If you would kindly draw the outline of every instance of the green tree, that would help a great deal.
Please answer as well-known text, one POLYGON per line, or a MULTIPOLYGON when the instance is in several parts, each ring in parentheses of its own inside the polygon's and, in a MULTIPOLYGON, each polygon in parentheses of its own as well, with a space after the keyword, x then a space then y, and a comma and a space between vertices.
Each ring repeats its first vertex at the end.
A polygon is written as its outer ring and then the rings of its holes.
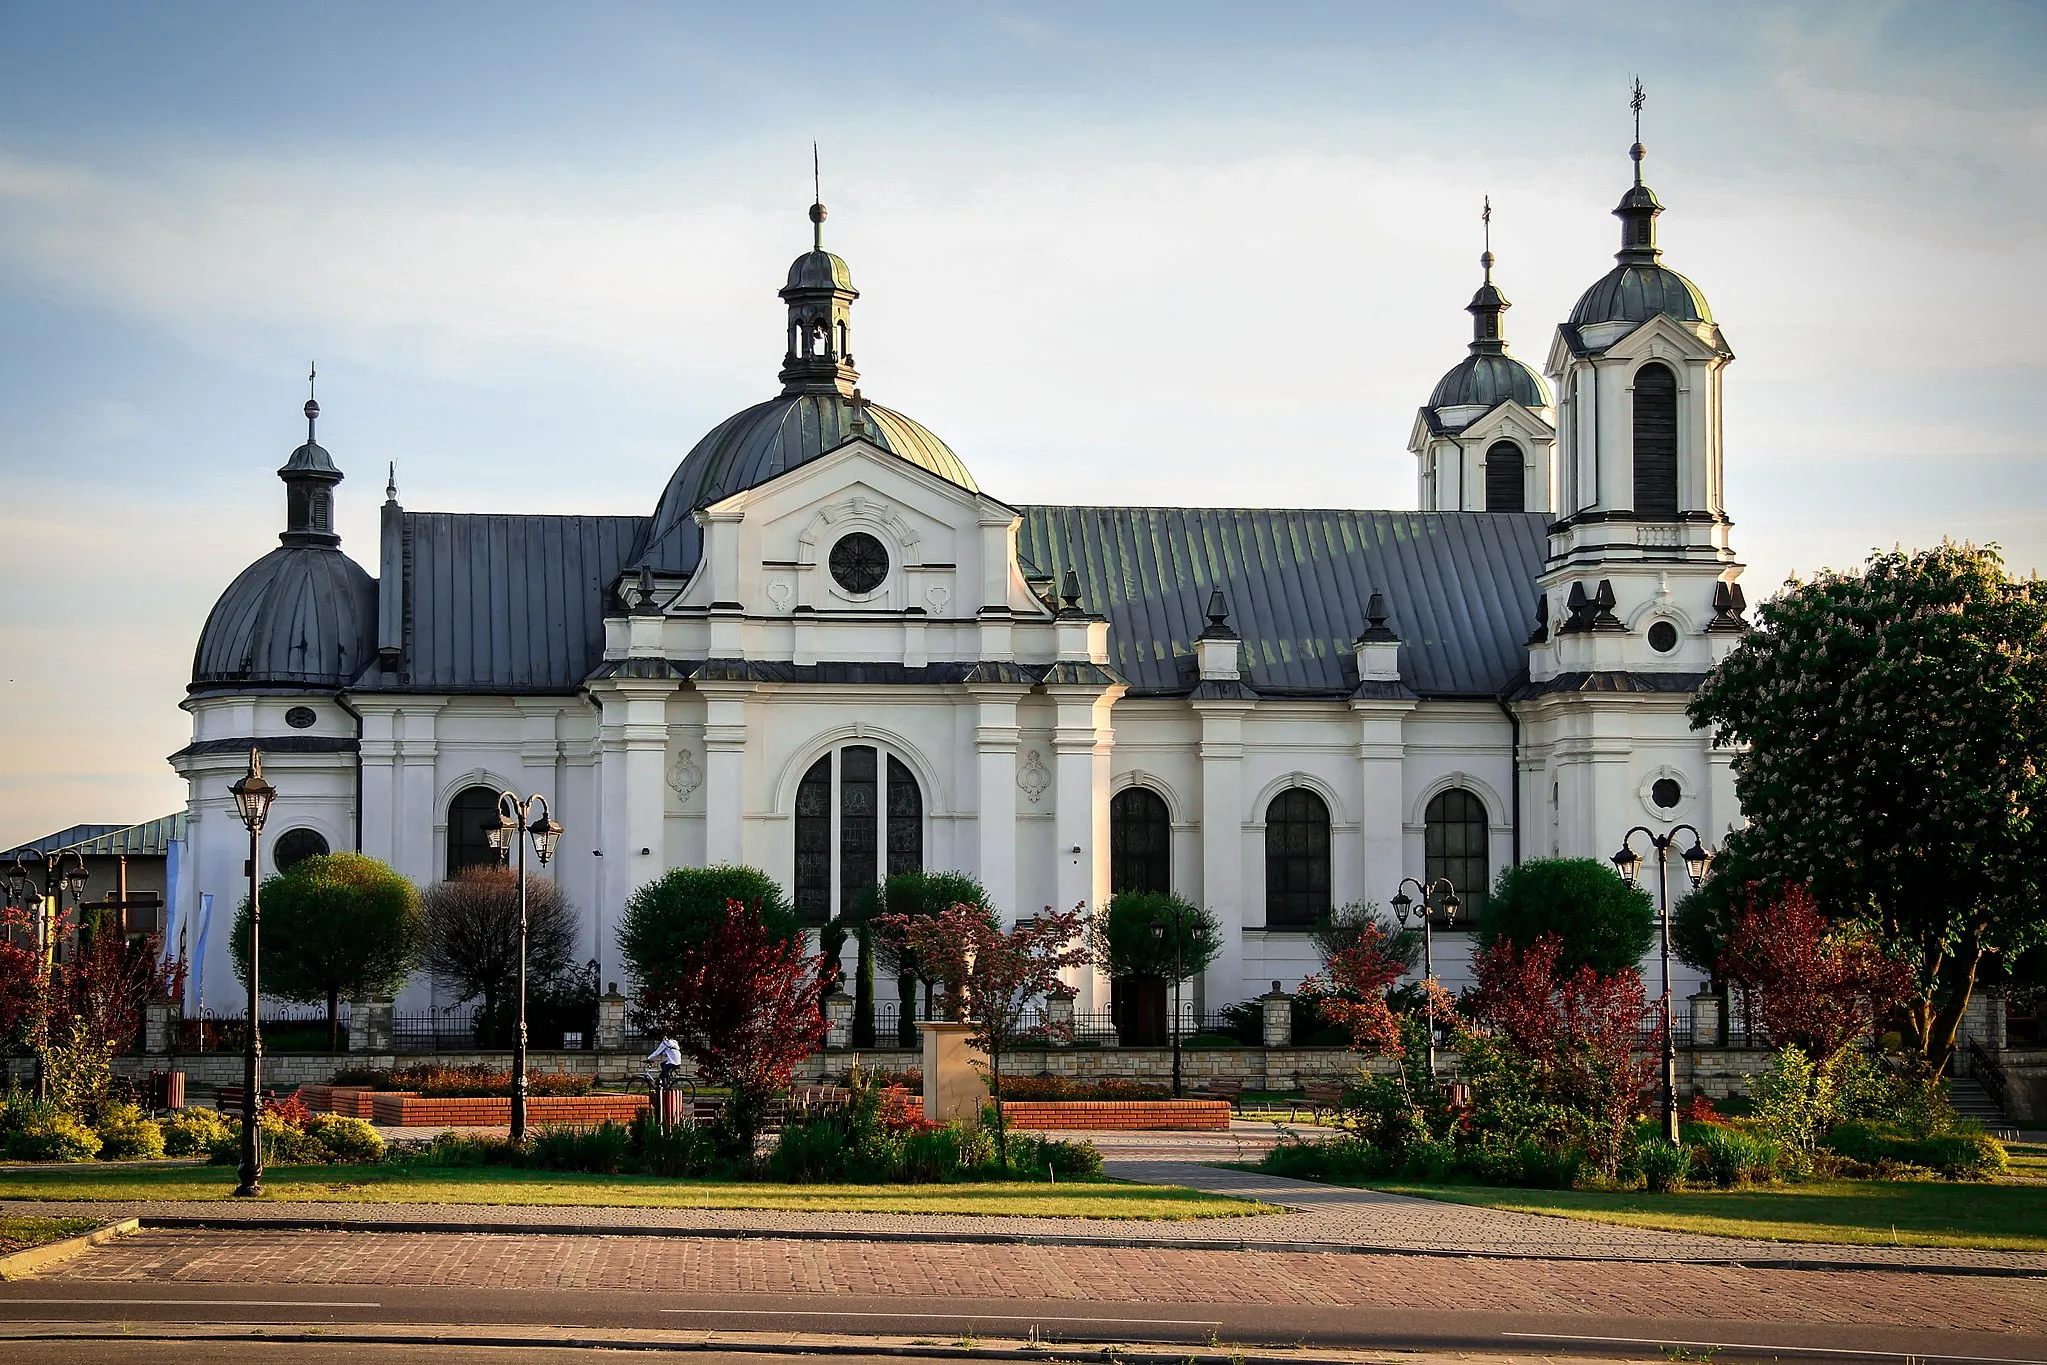
POLYGON ((676 868, 635 890, 627 900, 616 937, 630 978, 637 987, 672 979, 682 963, 726 922, 728 904, 734 901, 745 907, 772 939, 803 948, 805 925, 782 889, 768 874, 749 866, 729 864, 698 868, 676 868))
POLYGON ((1504 941, 1526 951, 1547 933, 1559 939, 1557 966, 1565 974, 1587 965, 1603 977, 1636 967, 1655 937, 1655 908, 1648 892, 1623 881, 1607 863, 1591 858, 1532 859, 1503 870, 1488 901, 1486 914, 1477 927, 1477 944, 1482 951, 1504 941))
MULTIPOLYGON (((423 947, 424 921, 420 895, 412 883, 381 861, 356 853, 344 852, 311 857, 264 881, 260 890, 264 923, 261 982, 265 993, 301 1003, 325 1003, 331 1049, 339 1049, 338 1000, 393 993, 414 968, 423 947)), ((244 898, 232 927, 231 948, 238 978, 247 982, 250 907, 244 898)))
POLYGON ((1175 975, 1175 942, 1177 936, 1182 980, 1201 974, 1214 960, 1221 948, 1220 922, 1214 913, 1169 892, 1123 891, 1112 896, 1106 912, 1094 921, 1091 934, 1096 961, 1111 977, 1156 977, 1171 981, 1175 975), (1163 932, 1154 936, 1152 925, 1164 925, 1163 932))
MULTIPOLYGON (((876 966, 895 975, 899 1002, 896 1046, 914 1049, 919 1042, 915 1024, 917 989, 922 984, 928 1014, 933 990, 938 984, 921 966, 915 949, 899 936, 876 934, 871 925, 882 916, 931 920, 957 905, 966 905, 986 910, 989 895, 979 881, 966 873, 913 871, 895 875, 869 889, 857 901, 852 917, 863 934, 861 963, 868 976, 868 1045, 873 1045, 872 1022, 873 973, 876 966)), ((856 991, 854 1033, 856 1045, 860 1045, 860 997, 856 991)))
POLYGON ((1995 550, 1947 542, 1931 550, 1874 554, 1860 572, 1826 572, 1765 602, 1758 626, 1711 673, 1689 708, 1694 725, 1712 726, 1715 743, 1738 747, 1733 769, 1748 825, 1742 847, 1760 873, 1780 882, 1806 883, 1829 919, 1858 921, 1912 967, 1913 993, 1904 1010, 1914 1045, 1930 1070, 1944 1069, 1952 1054, 1957 1026, 1986 961, 2020 953, 2047 937, 2039 833, 2047 798, 2047 582, 2009 578, 1995 550))

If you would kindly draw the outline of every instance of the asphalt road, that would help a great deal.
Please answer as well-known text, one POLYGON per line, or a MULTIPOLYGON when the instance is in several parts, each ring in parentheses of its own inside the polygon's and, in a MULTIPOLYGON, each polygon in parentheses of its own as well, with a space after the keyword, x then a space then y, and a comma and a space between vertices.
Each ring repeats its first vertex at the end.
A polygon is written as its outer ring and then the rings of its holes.
MULTIPOLYGON (((318 1325, 327 1336, 345 1336, 350 1324, 665 1330, 732 1330, 918 1337, 946 1345, 966 1338, 1037 1336, 1039 1340, 1259 1347, 1306 1347, 1634 1357, 1714 1352, 1724 1358, 1867 1362, 1879 1357, 2001 1365, 2047 1361, 2047 1323, 2040 1334, 1968 1332, 1902 1327, 1492 1312, 1467 1306, 1426 1310, 1296 1305, 939 1299, 767 1293, 688 1293, 565 1289, 160 1282, 105 1284, 33 1279, 0 1285, 0 1337, 35 1333, 34 1324, 102 1324, 127 1336, 123 1360, 135 1360, 152 1324, 173 1329, 199 1324, 318 1325)), ((0 1356, 10 1361, 107 1359, 82 1341, 63 1347, 13 1340, 0 1345, 0 1356)), ((179 1360, 195 1360, 199 1343, 185 1342, 175 1352, 179 1360)))

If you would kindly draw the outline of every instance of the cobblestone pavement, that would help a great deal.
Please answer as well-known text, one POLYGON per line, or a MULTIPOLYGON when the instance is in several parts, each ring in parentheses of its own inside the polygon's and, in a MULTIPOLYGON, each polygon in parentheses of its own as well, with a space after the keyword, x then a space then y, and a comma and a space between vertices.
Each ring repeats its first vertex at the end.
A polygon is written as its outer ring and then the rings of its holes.
POLYGON ((2034 1332, 2047 1317, 2047 1280, 1957 1278, 1880 1271, 1819 1275, 1796 1270, 1251 1251, 933 1244, 915 1249, 864 1242, 536 1235, 517 1238, 458 1234, 163 1229, 127 1238, 47 1272, 41 1283, 218 1283, 717 1293, 836 1294, 898 1298, 1054 1300, 1129 1303, 1302 1305, 1429 1309, 1465 1303, 1500 1312, 1816 1324, 1869 1324, 2000 1332, 2034 1332))

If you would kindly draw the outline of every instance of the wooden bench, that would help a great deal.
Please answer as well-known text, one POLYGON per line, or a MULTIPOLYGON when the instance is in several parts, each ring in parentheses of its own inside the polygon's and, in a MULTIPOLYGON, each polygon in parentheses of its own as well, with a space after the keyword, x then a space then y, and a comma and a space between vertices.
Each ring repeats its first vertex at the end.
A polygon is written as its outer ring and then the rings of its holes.
POLYGON ((1228 1101, 1234 1114, 1241 1106, 1241 1099, 1247 1085, 1243 1080, 1216 1078, 1210 1080, 1205 1084, 1203 1092, 1207 1096, 1228 1101))
POLYGON ((1309 1082, 1303 1086, 1304 1098, 1289 1102, 1289 1119, 1294 1118, 1298 1110, 1305 1110, 1312 1116, 1324 1113, 1332 1113, 1340 1109, 1345 1088, 1340 1082, 1309 1082))

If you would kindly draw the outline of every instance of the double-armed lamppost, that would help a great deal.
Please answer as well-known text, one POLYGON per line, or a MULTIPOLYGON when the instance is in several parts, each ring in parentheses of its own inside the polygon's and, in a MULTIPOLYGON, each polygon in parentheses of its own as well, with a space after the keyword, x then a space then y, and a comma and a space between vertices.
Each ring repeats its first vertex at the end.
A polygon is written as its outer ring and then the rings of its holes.
POLYGON ((1676 1067, 1672 1007, 1668 857, 1680 833, 1690 833, 1692 846, 1680 854, 1694 888, 1700 886, 1713 856, 1704 846, 1699 831, 1688 824, 1680 824, 1664 835, 1639 825, 1628 830, 1621 849, 1610 858, 1617 871, 1631 885, 1636 885, 1643 859, 1632 847, 1632 839, 1638 832, 1648 838, 1657 856, 1660 891, 1659 917, 1661 942, 1662 1004, 1662 1063, 1663 1075, 1662 1112, 1665 1140, 1674 1145, 1680 1142, 1676 1100, 1676 1067))
MULTIPOLYGON (((1183 914, 1173 913, 1165 917, 1155 916, 1148 927, 1155 944, 1162 944, 1168 932, 1168 918, 1172 937, 1174 969, 1173 1002, 1170 1034, 1172 1053, 1172 1085, 1174 1098, 1182 1098, 1181 999, 1182 982, 1185 974, 1184 957, 1186 927, 1183 914)), ((1203 931, 1197 926, 1197 937, 1203 931)))
POLYGON ((246 1027, 239 1183, 233 1194, 241 1198, 261 1195, 262 1157, 259 1132, 261 1051, 259 970, 260 940, 259 837, 277 790, 262 777, 260 751, 252 748, 247 773, 229 788, 249 835, 247 870, 250 912, 246 984, 246 1027))
POLYGON ((542 867, 550 862, 564 828, 552 820, 550 805, 543 796, 536 794, 523 801, 508 790, 499 795, 499 824, 487 830, 490 845, 509 860, 515 844, 519 907, 517 1012, 511 1104, 510 1139, 516 1144, 524 1141, 527 1124, 527 991, 528 907, 526 871, 526 849, 529 836, 542 867))
MULTIPOLYGON (((74 909, 82 906, 89 877, 83 855, 75 849, 51 853, 33 853, 42 875, 40 889, 35 874, 18 854, 5 880, 8 902, 26 910, 33 898, 32 939, 39 993, 46 989, 60 933, 62 893, 70 893, 74 909), (64 866, 67 855, 71 866, 64 866)), ((36 1051, 33 1091, 39 1102, 48 1100, 48 1081, 41 1049, 36 1051)))
MULTIPOLYGON (((1418 916, 1424 939, 1425 981, 1434 982, 1432 938, 1435 899, 1440 891, 1444 928, 1453 928, 1461 903, 1450 880, 1444 876, 1426 884, 1415 878, 1403 878, 1391 900, 1402 929, 1408 926, 1411 910, 1418 916), (1408 886, 1413 886, 1419 895, 1418 902, 1407 894, 1408 886)), ((1432 1082, 1437 1076, 1436 1047, 1436 1028, 1433 997, 1428 1000, 1427 1043, 1427 1069, 1432 1082)))

